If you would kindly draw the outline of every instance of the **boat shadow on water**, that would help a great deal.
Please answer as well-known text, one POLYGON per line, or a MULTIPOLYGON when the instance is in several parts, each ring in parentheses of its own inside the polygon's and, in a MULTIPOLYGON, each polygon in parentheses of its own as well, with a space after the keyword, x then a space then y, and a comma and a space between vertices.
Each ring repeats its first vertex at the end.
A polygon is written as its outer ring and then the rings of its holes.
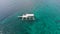
POLYGON ((34 21, 33 19, 28 20, 30 19, 28 17, 26 21, 25 17, 23 21, 22 18, 18 18, 19 21, 23 23, 33 24, 41 21, 39 20, 41 19, 39 19, 35 17, 34 21))

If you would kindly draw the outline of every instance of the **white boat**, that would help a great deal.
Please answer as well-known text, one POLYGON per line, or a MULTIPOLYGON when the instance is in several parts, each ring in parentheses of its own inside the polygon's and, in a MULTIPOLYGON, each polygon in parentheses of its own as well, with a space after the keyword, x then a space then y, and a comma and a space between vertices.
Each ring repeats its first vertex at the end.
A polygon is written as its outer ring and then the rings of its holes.
POLYGON ((23 21, 25 17, 26 21, 28 17, 30 21, 31 17, 33 21, 34 19, 35 21, 34 14, 24 14, 26 15, 23 14, 22 16, 18 16, 19 18, 22 17, 22 19, 23 21))

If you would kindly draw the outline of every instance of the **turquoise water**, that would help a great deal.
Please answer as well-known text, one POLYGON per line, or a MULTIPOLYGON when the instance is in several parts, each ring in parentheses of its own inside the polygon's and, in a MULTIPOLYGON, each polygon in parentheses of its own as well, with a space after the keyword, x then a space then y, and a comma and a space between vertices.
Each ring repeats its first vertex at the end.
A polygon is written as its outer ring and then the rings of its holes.
POLYGON ((60 3, 59 0, 58 1, 57 0, 36 0, 36 1, 31 9, 31 10, 27 10, 27 9, 24 10, 24 9, 20 10, 12 15, 10 16, 5 19, 3 21, 1 21, 2 25, 1 29, 3 31, 3 34, 60 34, 60 4, 59 4, 60 3), (35 18, 36 18, 34 21, 31 20, 31 21, 30 20, 24 20, 23 21, 17 17, 17 16, 21 15, 27 12, 27 13, 32 13, 35 14, 35 18), (30 11, 28 12, 28 11, 30 11), (26 11, 25 10, 26 10, 26 11), (23 11, 23 12, 22 11, 23 11), (24 12, 25 11, 25 12, 24 12))

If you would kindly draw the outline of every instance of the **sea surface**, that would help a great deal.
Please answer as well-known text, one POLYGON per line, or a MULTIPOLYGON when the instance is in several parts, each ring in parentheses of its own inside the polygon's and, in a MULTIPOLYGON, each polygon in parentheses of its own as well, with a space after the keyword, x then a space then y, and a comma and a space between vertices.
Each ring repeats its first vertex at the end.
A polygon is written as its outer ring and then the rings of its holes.
POLYGON ((60 34, 60 0, 5 0, 7 1, 2 0, 4 1, 0 0, 0 6, 1 4, 0 8, 1 6, 0 11, 0 30, 1 32, 0 33, 5 34, 60 34), (34 18, 35 16, 35 20, 22 20, 19 18, 17 17, 19 16, 23 16, 21 15, 25 14, 27 13, 31 13, 35 15, 34 18))

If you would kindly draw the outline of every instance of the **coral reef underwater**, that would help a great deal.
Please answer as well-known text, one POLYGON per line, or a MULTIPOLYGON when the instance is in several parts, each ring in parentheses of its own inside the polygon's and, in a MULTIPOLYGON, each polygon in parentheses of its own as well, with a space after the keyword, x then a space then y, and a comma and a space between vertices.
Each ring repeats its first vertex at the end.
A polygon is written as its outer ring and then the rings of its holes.
POLYGON ((1 23, 2 23, 0 27, 0 29, 3 33, 4 34, 60 34, 60 1, 58 0, 35 0, 33 7, 30 9, 31 8, 23 9, 19 10, 19 11, 14 13, 14 14, 9 16, 9 17, 6 18, 1 21, 0 22, 1 23), (21 20, 20 18, 16 17, 25 13, 33 13, 35 16, 35 20, 21 20))

